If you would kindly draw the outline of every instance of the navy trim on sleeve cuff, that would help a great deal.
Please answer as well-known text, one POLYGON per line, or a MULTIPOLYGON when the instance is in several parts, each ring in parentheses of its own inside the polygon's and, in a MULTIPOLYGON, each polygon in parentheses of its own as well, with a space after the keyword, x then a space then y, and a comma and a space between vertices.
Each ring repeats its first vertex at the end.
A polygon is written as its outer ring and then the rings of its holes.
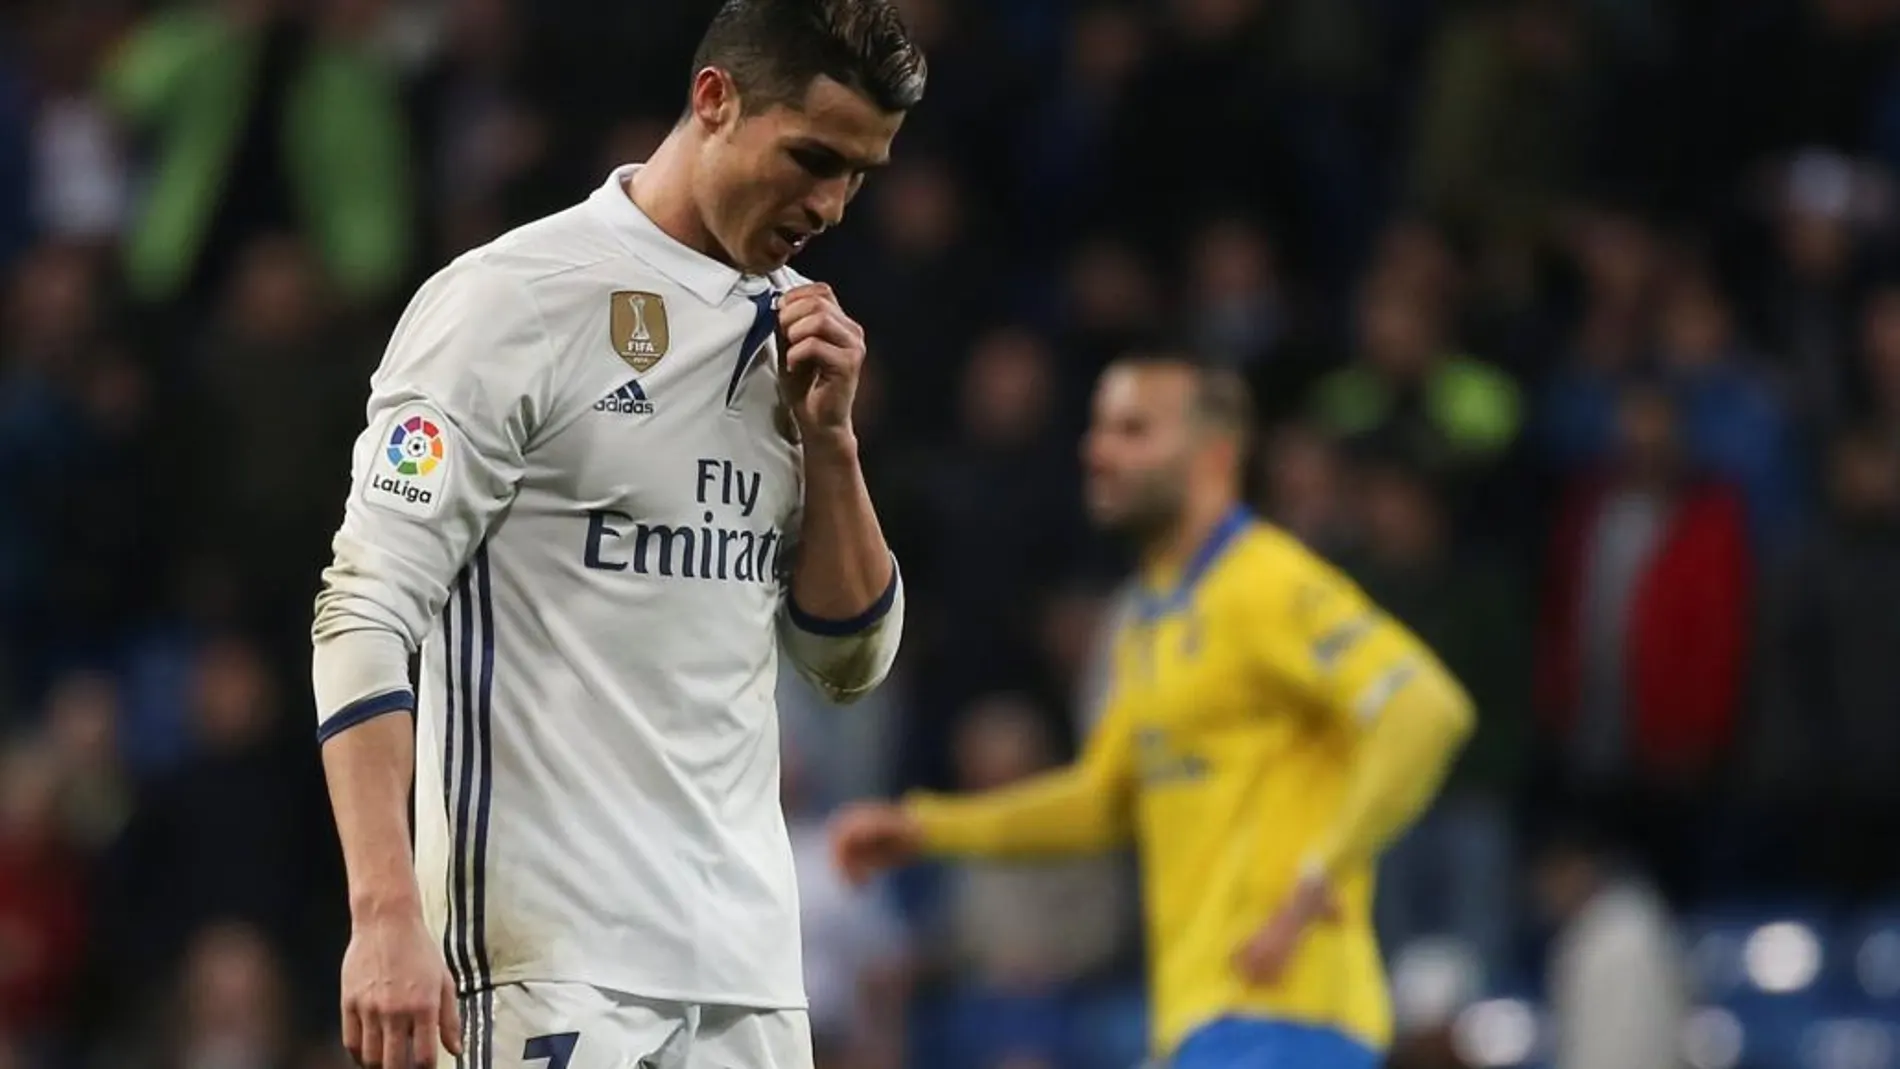
POLYGON ((830 619, 814 616, 801 609, 791 597, 786 598, 789 619, 798 629, 807 633, 824 637, 849 637, 863 633, 881 621, 894 606, 899 584, 899 575, 893 563, 893 573, 887 587, 874 603, 860 614, 843 620, 830 619))
POLYGON ((411 690, 401 689, 363 698, 346 706, 320 724, 317 729, 317 740, 320 745, 335 735, 373 719, 392 712, 414 710, 415 700, 411 690))

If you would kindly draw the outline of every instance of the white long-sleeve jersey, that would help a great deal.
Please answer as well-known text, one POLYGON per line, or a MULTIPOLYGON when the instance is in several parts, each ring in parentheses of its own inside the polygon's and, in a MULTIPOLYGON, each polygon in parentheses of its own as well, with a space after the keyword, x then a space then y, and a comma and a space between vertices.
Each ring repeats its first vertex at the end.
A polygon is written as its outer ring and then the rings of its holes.
POLYGON ((772 295, 803 281, 789 271, 747 277, 668 238, 627 197, 625 167, 586 201, 462 256, 422 286, 398 324, 371 386, 367 429, 354 446, 354 481, 315 615, 313 673, 323 739, 388 710, 417 709, 416 862, 427 914, 464 992, 522 980, 574 981, 653 998, 773 1009, 803 1006, 796 883, 779 797, 779 743, 774 691, 780 646, 806 676, 841 702, 875 687, 894 661, 904 607, 899 579, 856 621, 814 620, 791 604, 788 579, 801 504, 800 448, 779 391, 772 295))

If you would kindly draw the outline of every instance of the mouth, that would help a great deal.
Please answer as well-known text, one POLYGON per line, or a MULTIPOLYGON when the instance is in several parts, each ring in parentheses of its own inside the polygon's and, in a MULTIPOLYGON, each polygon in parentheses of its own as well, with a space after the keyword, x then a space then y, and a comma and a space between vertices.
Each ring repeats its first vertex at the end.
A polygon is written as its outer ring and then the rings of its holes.
POLYGON ((795 254, 803 249, 816 233, 811 231, 805 231, 790 227, 781 227, 774 228, 773 233, 776 239, 785 245, 789 254, 795 254))

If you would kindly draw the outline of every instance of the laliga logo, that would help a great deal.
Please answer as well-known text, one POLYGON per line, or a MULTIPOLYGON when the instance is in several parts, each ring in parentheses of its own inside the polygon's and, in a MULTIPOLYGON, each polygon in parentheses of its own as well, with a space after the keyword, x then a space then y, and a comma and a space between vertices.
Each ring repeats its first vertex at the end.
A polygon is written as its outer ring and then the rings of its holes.
POLYGON ((430 475, 443 461, 445 450, 439 427, 420 416, 412 416, 394 429, 385 451, 386 458, 398 476, 376 475, 371 480, 373 488, 389 493, 413 504, 430 504, 433 500, 433 492, 409 480, 430 475))

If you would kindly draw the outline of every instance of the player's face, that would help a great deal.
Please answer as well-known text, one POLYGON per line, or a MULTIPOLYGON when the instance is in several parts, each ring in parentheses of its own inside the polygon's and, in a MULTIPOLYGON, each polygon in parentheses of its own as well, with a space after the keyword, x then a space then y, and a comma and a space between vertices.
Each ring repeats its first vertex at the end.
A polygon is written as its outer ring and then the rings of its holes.
POLYGON ((826 77, 813 80, 800 107, 773 106, 753 116, 732 115, 712 140, 702 178, 706 184, 701 204, 714 237, 741 270, 758 275, 781 267, 819 233, 841 221, 847 204, 855 197, 867 173, 885 165, 904 114, 884 112, 865 97, 826 77))
POLYGON ((1180 514, 1187 490, 1191 457, 1195 444, 1191 413, 1195 377, 1188 368, 1157 366, 1112 366, 1099 381, 1093 404, 1091 423, 1084 445, 1086 503, 1092 520, 1100 526, 1139 535, 1168 528, 1180 514))

